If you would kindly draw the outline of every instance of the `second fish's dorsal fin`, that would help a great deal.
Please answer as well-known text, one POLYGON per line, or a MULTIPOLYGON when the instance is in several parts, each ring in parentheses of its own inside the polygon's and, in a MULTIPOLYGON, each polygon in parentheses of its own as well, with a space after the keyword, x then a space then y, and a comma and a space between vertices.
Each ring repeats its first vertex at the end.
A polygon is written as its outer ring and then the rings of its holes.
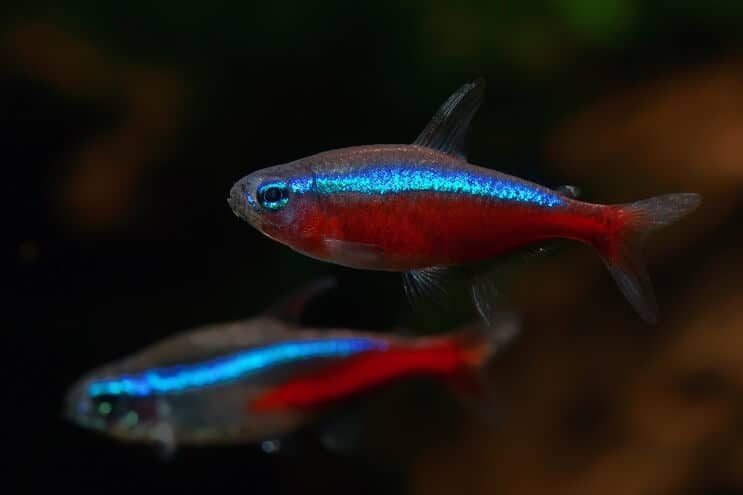
POLYGON ((315 299, 337 286, 337 280, 331 276, 327 276, 321 278, 315 279, 292 291, 264 311, 262 316, 273 318, 291 324, 299 324, 304 314, 306 307, 315 299))
POLYGON ((432 148, 458 157, 466 160, 465 142, 470 124, 481 104, 484 96, 485 82, 484 78, 479 78, 474 81, 463 85, 442 104, 428 124, 412 144, 432 148))

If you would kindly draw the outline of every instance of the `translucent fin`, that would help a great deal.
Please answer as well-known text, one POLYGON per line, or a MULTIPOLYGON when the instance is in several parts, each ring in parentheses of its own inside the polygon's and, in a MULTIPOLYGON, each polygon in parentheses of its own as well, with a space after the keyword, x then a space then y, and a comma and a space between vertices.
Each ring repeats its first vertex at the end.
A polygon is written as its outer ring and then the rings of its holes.
POLYGON ((499 353, 519 335, 522 326, 520 316, 514 311, 502 311, 486 326, 479 324, 466 330, 455 338, 459 340, 458 344, 463 351, 470 368, 464 368, 460 372, 448 377, 444 381, 463 405, 475 413, 493 427, 500 424, 502 417, 494 399, 494 387, 488 381, 486 371, 486 365, 491 358, 499 353))
POLYGON ((411 305, 415 307, 420 307, 426 301, 440 302, 446 294, 442 278, 446 271, 445 267, 433 267, 424 269, 410 271, 403 273, 403 284, 406 295, 411 305))
POLYGON ((487 325, 495 325, 499 318, 499 313, 512 311, 502 290, 510 279, 515 267, 556 250, 563 241, 557 240, 518 249, 485 262, 443 267, 435 267, 403 273, 403 279, 405 292, 412 307, 418 311, 429 310, 451 312, 461 303, 469 315, 472 307, 487 325))
POLYGON ((519 249, 497 260, 481 272, 474 275, 470 281, 470 293, 473 305, 477 312, 486 324, 492 328, 497 327, 502 321, 501 312, 507 313, 511 311, 510 306, 501 290, 509 278, 512 271, 518 266, 555 251, 559 247, 560 241, 554 241, 535 246, 519 249))
POLYGON ((675 222, 696 209, 702 201, 700 195, 693 193, 679 193, 660 196, 624 205, 620 209, 621 218, 625 223, 624 230, 610 242, 607 253, 603 253, 603 259, 621 291, 642 319, 649 323, 657 323, 657 305, 652 284, 647 272, 642 252, 644 240, 649 233, 675 222))
POLYGON ((577 186, 567 185, 563 185, 556 188, 556 191, 565 196, 571 199, 577 199, 581 194, 581 190, 577 186))
POLYGON ((337 282, 334 277, 324 277, 312 281, 292 292, 269 308, 263 315, 267 317, 272 317, 289 323, 296 324, 300 323, 305 308, 312 300, 335 287, 337 282))
POLYGON ((486 325, 478 324, 468 329, 456 336, 458 346, 462 351, 468 364, 475 369, 483 367, 489 360, 503 349, 519 335, 522 326, 521 319, 516 311, 504 309, 493 316, 490 322, 486 325))
POLYGON ((353 242, 337 239, 325 239, 323 242, 335 261, 339 264, 354 268, 367 268, 371 265, 380 264, 384 264, 384 254, 381 248, 377 245, 353 242))
POLYGON ((474 81, 466 84, 461 87, 444 102, 424 129, 419 135, 413 144, 432 148, 461 158, 466 159, 465 147, 468 130, 471 122, 482 102, 484 95, 485 82, 483 78, 479 78, 474 81))
POLYGON ((473 303, 477 311, 484 320, 486 324, 490 325, 497 312, 496 309, 498 306, 496 301, 499 295, 499 290, 493 279, 487 278, 482 278, 471 285, 471 294, 473 303))
POLYGON ((164 461, 171 461, 175 455, 176 451, 176 442, 173 426, 167 423, 160 423, 155 428, 155 437, 157 445, 157 452, 160 459, 164 461))
POLYGON ((515 339, 520 334, 522 326, 522 321, 518 313, 513 310, 503 310, 496 315, 492 315, 489 323, 485 330, 488 350, 486 357, 487 360, 499 353, 515 339))

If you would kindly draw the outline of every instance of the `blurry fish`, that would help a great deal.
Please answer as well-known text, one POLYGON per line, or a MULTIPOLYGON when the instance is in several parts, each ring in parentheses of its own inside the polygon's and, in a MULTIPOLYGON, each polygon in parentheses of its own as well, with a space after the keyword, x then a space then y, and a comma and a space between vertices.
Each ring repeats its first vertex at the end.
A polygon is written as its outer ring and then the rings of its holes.
MULTIPOLYGON (((158 343, 136 354, 88 373, 70 388, 66 401, 65 417, 79 425, 128 442, 160 444, 168 454, 178 445, 211 445, 261 442, 269 450, 277 446, 276 440, 311 422, 331 406, 364 391, 402 377, 418 375, 440 378, 457 387, 457 376, 476 376, 479 369, 501 346, 516 334, 519 326, 514 317, 504 318, 500 324, 485 331, 477 326, 446 336, 432 337, 411 337, 338 329, 315 329, 298 326, 298 316, 309 299, 327 287, 327 283, 315 283, 301 290, 262 315, 244 321, 206 326, 158 343)), ((460 387, 465 397, 472 397, 472 392, 460 387)))
MULTIPOLYGON (((405 272, 405 288, 411 294, 427 292, 447 268, 486 261, 507 252, 553 239, 570 239, 588 244, 598 252, 629 302, 645 321, 656 322, 657 311, 654 293, 640 250, 646 234, 676 221, 698 207, 701 197, 694 193, 668 194, 627 204, 605 205, 577 201, 577 190, 567 185, 554 190, 502 173, 467 163, 464 142, 472 118, 480 106, 484 93, 484 81, 480 79, 462 86, 442 106, 412 144, 358 146, 327 151, 284 164, 262 169, 241 178, 231 189, 228 203, 235 214, 269 237, 307 256, 352 268, 405 272)), ((472 299, 486 322, 492 315, 490 281, 483 277, 471 284, 472 299)))

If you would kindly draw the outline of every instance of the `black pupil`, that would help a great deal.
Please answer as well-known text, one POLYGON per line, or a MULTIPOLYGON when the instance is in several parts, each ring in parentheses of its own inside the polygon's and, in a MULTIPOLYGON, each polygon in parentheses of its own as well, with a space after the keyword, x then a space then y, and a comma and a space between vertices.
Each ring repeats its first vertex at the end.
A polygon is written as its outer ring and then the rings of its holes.
POLYGON ((280 201, 284 196, 284 190, 280 188, 276 187, 268 187, 263 193, 263 198, 264 202, 270 203, 274 203, 280 201))

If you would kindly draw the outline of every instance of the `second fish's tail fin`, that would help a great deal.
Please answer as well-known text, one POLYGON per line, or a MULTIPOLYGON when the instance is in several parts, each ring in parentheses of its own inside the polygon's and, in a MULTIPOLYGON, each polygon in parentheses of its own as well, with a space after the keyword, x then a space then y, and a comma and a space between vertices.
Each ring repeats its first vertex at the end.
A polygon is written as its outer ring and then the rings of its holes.
POLYGON ((497 314, 494 321, 487 325, 478 322, 475 327, 467 329, 458 336, 460 348, 468 365, 474 368, 480 368, 493 356, 512 341, 521 331, 521 321, 515 312, 509 311, 502 311, 497 314))
POLYGON ((701 202, 701 195, 694 193, 677 193, 659 196, 623 205, 618 207, 621 228, 602 253, 604 261, 617 284, 622 292, 636 311, 646 322, 653 323, 657 321, 657 305, 652 284, 647 271, 642 251, 646 236, 652 232, 675 222, 695 210, 701 202))
POLYGON ((459 402, 491 426, 498 427, 504 418, 502 409, 495 397, 495 389, 488 379, 487 364, 491 358, 497 354, 515 338, 520 332, 522 323, 517 314, 511 311, 499 311, 496 318, 489 324, 478 321, 455 337, 461 354, 464 366, 455 373, 447 376, 443 379, 459 402))

